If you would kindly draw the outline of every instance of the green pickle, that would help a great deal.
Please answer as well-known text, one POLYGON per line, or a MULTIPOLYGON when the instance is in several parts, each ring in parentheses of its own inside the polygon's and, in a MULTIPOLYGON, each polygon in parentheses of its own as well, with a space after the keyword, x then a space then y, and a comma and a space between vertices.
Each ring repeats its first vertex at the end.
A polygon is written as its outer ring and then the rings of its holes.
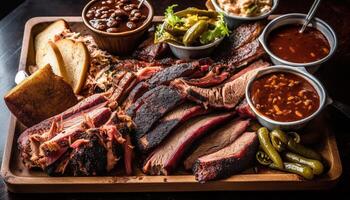
POLYGON ((290 162, 293 162, 306 165, 312 168, 313 172, 313 174, 318 175, 322 174, 324 170, 324 166, 323 165, 320 161, 306 158, 297 154, 292 153, 288 152, 284 154, 285 161, 286 160, 290 162))
POLYGON ((276 168, 283 169, 283 163, 281 158, 279 154, 276 150, 271 143, 268 129, 265 127, 261 127, 263 128, 259 128, 257 132, 260 144, 260 145, 263 150, 269 157, 273 162, 276 167, 276 168))
POLYGON ((208 23, 206 21, 202 20, 201 20, 196 23, 190 28, 187 31, 183 37, 183 44, 186 46, 188 46, 192 44, 196 41, 196 39, 200 37, 200 35, 208 29, 208 23))
POLYGON ((188 8, 184 10, 176 12, 175 15, 177 15, 179 17, 187 17, 188 15, 192 15, 205 16, 211 18, 216 18, 218 16, 217 12, 205 10, 198 9, 196 8, 191 7, 189 8, 188 8))
POLYGON ((314 177, 313 171, 309 166, 297 163, 293 163, 285 162, 283 163, 284 167, 283 169, 278 168, 274 163, 270 164, 269 167, 273 169, 276 169, 292 173, 297 174, 305 178, 305 179, 312 180, 314 177))

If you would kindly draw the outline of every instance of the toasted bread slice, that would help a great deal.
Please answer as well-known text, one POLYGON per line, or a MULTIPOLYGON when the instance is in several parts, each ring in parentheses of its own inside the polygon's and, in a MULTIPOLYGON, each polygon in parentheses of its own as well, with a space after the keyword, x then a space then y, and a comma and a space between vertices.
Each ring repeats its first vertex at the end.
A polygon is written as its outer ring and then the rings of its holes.
POLYGON ((43 55, 46 52, 42 49, 45 49, 49 41, 55 41, 55 37, 63 32, 64 30, 69 29, 67 22, 61 19, 56 21, 51 24, 41 32, 35 36, 34 41, 34 46, 36 54, 36 64, 40 67, 46 66, 47 63, 44 63, 44 61, 42 61, 43 57, 43 55))
POLYGON ((38 62, 37 65, 40 66, 45 66, 48 64, 51 66, 52 70, 55 74, 64 78, 64 80, 68 81, 67 76, 66 67, 65 69, 64 59, 63 59, 61 54, 60 51, 56 45, 56 44, 51 41, 48 41, 44 48, 40 49, 39 50, 41 57, 38 62))
POLYGON ((47 65, 39 69, 11 90, 4 98, 7 105, 10 110, 17 118, 21 122, 28 127, 36 124, 48 118, 64 111, 77 103, 77 99, 70 85, 62 79, 62 77, 58 76, 53 73, 50 65, 47 65))
POLYGON ((65 65, 65 69, 67 73, 67 79, 68 83, 72 86, 73 90, 77 95, 84 84, 86 77, 89 64, 89 57, 90 55, 87 48, 83 42, 75 42, 71 40, 67 39, 64 39, 57 41, 56 44, 62 56, 65 65))

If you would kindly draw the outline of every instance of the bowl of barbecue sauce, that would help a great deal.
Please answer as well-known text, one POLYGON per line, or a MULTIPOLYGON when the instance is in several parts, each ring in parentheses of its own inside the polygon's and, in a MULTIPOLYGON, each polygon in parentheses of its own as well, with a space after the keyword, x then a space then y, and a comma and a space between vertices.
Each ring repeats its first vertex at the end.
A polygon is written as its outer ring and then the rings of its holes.
POLYGON ((141 37, 150 26, 153 18, 153 9, 151 5, 147 0, 138 8, 139 0, 91 0, 84 8, 82 12, 82 16, 84 23, 90 30, 99 48, 107 51, 111 53, 122 54, 126 54, 132 51, 141 37))
POLYGON ((259 71, 256 77, 249 82, 246 91, 246 98, 253 111, 256 115, 258 120, 262 125, 271 129, 278 128, 284 130, 295 130, 302 127, 319 113, 325 105, 326 101, 326 94, 322 85, 315 77, 304 70, 289 66, 283 66, 275 66, 259 71))
POLYGON ((329 59, 335 51, 337 44, 336 35, 329 25, 328 25, 323 21, 317 18, 313 19, 303 33, 299 33, 300 28, 301 28, 305 18, 305 14, 288 14, 279 17, 273 20, 266 26, 259 39, 263 47, 270 57, 273 63, 299 67, 306 67, 308 71, 315 72, 320 64, 329 59))

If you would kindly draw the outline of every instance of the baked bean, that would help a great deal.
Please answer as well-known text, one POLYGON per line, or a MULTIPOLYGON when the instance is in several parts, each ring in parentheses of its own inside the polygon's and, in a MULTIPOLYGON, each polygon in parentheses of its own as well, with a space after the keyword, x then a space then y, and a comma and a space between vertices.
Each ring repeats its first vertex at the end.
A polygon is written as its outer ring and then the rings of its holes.
POLYGON ((135 13, 139 13, 141 12, 137 9, 133 9, 130 14, 133 15, 137 14, 135 13))
POLYGON ((100 18, 101 15, 103 15, 99 12, 96 12, 95 15, 96 18, 100 18))
POLYGON ((104 19, 108 17, 108 15, 106 14, 104 14, 99 18, 104 19))
POLYGON ((110 27, 116 27, 118 25, 118 21, 114 19, 110 19, 109 21, 108 19, 107 26, 110 27))
POLYGON ((136 17, 132 17, 129 19, 131 22, 135 22, 139 20, 140 19, 136 17))
POLYGON ((102 6, 99 10, 103 11, 108 10, 109 10, 109 7, 107 6, 102 6))
POLYGON ((134 17, 141 18, 142 14, 140 13, 136 13, 135 12, 134 17))
POLYGON ((113 28, 109 28, 105 30, 110 33, 114 33, 118 32, 118 29, 114 27, 113 28))
POLYGON ((134 9, 135 8, 137 8, 137 5, 133 4, 130 4, 126 5, 122 8, 126 11, 130 11, 134 9))
POLYGON ((128 13, 121 9, 118 9, 113 12, 117 15, 116 16, 120 17, 124 17, 128 16, 128 13))
POLYGON ((132 22, 127 22, 126 25, 129 29, 133 29, 136 28, 136 24, 132 22))

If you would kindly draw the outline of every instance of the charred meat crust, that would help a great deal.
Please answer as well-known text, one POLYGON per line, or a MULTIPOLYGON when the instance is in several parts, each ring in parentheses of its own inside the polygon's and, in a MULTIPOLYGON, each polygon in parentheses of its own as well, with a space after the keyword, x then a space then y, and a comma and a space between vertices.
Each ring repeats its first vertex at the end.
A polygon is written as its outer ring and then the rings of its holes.
POLYGON ((99 133, 94 133, 96 131, 90 131, 93 133, 88 133, 88 137, 87 138, 90 142, 82 145, 78 148, 74 149, 71 154, 68 166, 68 172, 75 176, 82 176, 101 175, 106 174, 107 156, 107 151, 102 140, 99 136, 99 133))
POLYGON ((227 37, 224 42, 222 42, 218 49, 219 53, 214 56, 214 60, 218 63, 225 64, 232 68, 241 66, 242 65, 247 64, 252 61, 260 57, 264 54, 264 51, 259 43, 257 39, 264 28, 264 24, 260 22, 255 22, 253 23, 243 24, 236 28, 231 34, 228 39, 227 37))
POLYGON ((146 160, 142 169, 144 173, 152 175, 169 175, 177 166, 180 160, 192 144, 213 128, 225 122, 232 117, 233 113, 223 113, 219 114, 213 114, 206 116, 200 116, 187 121, 187 122, 177 129, 176 132, 166 139, 162 144, 162 145, 153 151, 146 160))
POLYGON ((132 118, 136 126, 135 130, 136 138, 140 138, 141 137, 148 132, 155 122, 161 118, 165 114, 176 106, 180 104, 184 99, 184 98, 176 89, 169 86, 159 86, 148 92, 152 95, 147 97, 147 99, 143 102, 146 102, 139 107, 132 118))
POLYGON ((192 104, 186 103, 173 110, 163 117, 159 122, 157 126, 156 126, 149 132, 138 140, 138 145, 139 149, 142 153, 146 153, 153 149, 161 143, 174 129, 186 121, 192 118, 210 112, 201 106, 192 104))
POLYGON ((258 142, 257 135, 253 132, 246 132, 230 145, 216 152, 202 157, 197 160, 194 165, 193 170, 197 181, 201 183, 211 180, 228 177, 236 173, 238 173, 247 168, 254 158, 254 156, 258 146, 258 142))
MULTIPOLYGON (((171 81, 177 78, 181 77, 185 77, 190 75, 197 71, 199 64, 186 63, 182 63, 180 64, 176 64, 162 70, 156 73, 149 79, 139 83, 132 90, 124 103, 124 107, 125 109, 129 109, 131 105, 135 102, 148 91, 153 89, 161 85, 166 85, 171 81)), ((129 113, 131 112, 126 112, 129 113)))
POLYGON ((237 118, 232 120, 206 137, 201 140, 198 145, 194 150, 187 158, 184 162, 185 170, 191 170, 195 162, 199 157, 213 153, 222 149, 228 145, 234 142, 247 128, 251 120, 245 120, 237 118))

